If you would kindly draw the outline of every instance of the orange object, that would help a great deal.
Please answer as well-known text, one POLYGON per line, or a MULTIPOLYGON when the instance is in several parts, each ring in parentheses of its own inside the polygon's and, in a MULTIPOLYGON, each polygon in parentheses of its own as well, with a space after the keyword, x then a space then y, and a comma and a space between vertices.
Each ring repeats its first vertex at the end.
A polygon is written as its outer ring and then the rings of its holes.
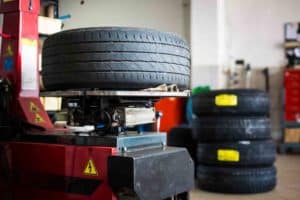
MULTIPOLYGON (((186 103, 187 99, 185 98, 176 98, 173 97, 169 98, 165 98, 158 101, 155 105, 156 111, 162 112, 163 116, 160 123, 160 131, 163 132, 169 132, 170 129, 185 122, 186 120, 185 114, 186 108, 186 103)), ((156 130, 156 125, 155 128, 156 130)))

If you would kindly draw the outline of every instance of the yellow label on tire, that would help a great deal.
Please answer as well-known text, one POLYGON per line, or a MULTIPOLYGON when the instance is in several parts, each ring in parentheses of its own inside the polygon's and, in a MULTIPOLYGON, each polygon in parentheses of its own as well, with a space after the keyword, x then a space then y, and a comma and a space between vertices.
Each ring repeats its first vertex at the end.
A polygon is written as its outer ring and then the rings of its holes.
POLYGON ((215 104, 218 106, 237 106, 238 104, 238 99, 236 95, 226 94, 221 94, 216 96, 215 97, 215 104))
POLYGON ((240 158, 240 155, 238 151, 230 149, 218 149, 217 153, 217 157, 218 161, 231 162, 239 162, 240 158))

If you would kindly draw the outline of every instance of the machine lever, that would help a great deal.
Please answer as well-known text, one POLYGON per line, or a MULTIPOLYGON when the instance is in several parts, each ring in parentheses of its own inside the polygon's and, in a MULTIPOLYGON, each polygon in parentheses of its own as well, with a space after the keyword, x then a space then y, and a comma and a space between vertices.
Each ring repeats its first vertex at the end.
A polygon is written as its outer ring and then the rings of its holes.
POLYGON ((163 117, 163 113, 161 112, 156 112, 156 121, 157 119, 156 125, 156 129, 158 130, 155 130, 159 133, 160 132, 160 128, 161 118, 163 117))
POLYGON ((3 33, 0 33, 0 37, 4 38, 5 39, 11 39, 12 37, 12 35, 3 33))
POLYGON ((29 0, 29 5, 28 9, 31 11, 33 8, 32 4, 32 0, 29 0))

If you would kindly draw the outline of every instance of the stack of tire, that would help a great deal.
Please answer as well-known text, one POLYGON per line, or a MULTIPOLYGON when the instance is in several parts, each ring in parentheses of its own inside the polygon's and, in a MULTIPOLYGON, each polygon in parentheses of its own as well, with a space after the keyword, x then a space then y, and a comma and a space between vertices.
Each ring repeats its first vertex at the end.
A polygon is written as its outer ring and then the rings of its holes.
POLYGON ((225 193, 258 193, 272 190, 276 185, 276 170, 274 166, 276 151, 275 145, 271 140, 271 135, 269 113, 269 107, 270 103, 268 95, 264 92, 256 90, 237 89, 239 90, 218 90, 193 96, 193 112, 197 116, 192 123, 193 131, 193 137, 197 139, 198 143, 197 150, 197 176, 198 186, 202 189, 210 191, 225 193))

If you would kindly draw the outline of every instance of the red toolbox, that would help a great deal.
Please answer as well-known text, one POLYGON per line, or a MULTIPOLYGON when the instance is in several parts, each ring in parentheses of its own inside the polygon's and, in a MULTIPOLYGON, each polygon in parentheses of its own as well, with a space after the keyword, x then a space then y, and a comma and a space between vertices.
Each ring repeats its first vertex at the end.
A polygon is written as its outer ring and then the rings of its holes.
POLYGON ((285 101, 284 108, 285 120, 289 122, 296 122, 298 117, 300 120, 300 69, 286 69, 284 73, 284 97, 285 101))

